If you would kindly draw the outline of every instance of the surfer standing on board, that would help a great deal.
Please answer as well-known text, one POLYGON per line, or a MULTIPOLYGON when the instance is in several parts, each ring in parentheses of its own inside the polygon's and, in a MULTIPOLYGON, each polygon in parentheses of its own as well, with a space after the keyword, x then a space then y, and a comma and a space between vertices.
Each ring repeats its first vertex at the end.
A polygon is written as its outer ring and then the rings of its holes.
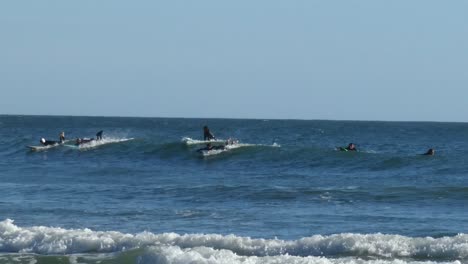
POLYGON ((215 138, 215 137, 210 131, 208 127, 209 126, 204 126, 203 129, 204 134, 204 138, 205 142, 207 140, 214 140, 215 138))

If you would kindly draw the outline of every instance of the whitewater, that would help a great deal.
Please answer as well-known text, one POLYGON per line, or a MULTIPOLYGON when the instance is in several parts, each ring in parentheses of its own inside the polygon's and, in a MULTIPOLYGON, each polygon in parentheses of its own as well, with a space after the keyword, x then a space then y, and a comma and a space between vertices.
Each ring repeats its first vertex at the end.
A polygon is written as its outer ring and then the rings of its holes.
POLYGON ((126 234, 113 231, 109 232, 95 231, 88 229, 68 229, 39 226, 25 228, 16 226, 11 219, 0 222, 0 251, 5 252, 31 253, 43 255, 67 255, 88 253, 119 253, 123 254, 142 247, 145 252, 141 259, 163 263, 189 263, 195 261, 202 263, 274 263, 280 262, 285 263, 420 263, 434 258, 459 263, 457 259, 468 260, 468 235, 459 235, 452 237, 430 238, 432 237, 414 238, 396 235, 372 234, 365 235, 348 233, 327 236, 317 235, 292 241, 288 241, 277 239, 254 239, 247 237, 240 237, 233 235, 224 236, 216 234, 201 234, 181 235, 173 233, 154 234, 149 232, 134 234, 126 234))

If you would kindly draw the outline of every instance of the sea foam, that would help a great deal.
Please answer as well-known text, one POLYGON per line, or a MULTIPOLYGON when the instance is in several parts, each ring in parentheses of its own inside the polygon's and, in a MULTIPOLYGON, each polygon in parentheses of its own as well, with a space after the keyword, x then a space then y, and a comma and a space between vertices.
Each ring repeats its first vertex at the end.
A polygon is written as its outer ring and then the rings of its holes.
POLYGON ((100 140, 94 140, 87 143, 82 144, 77 147, 80 149, 85 150, 95 148, 100 146, 103 145, 115 143, 119 143, 129 141, 134 139, 132 138, 120 138, 106 137, 100 140))
POLYGON ((158 263, 187 263, 193 261, 197 263, 410 263, 430 263, 435 260, 455 263, 468 260, 468 235, 462 234, 451 237, 434 238, 430 237, 419 237, 415 238, 397 235, 373 234, 357 234, 345 233, 326 236, 316 235, 296 240, 266 239, 256 239, 231 235, 207 234, 189 234, 181 235, 174 233, 155 234, 148 232, 129 234, 113 231, 93 231, 89 229, 66 229, 55 227, 36 226, 30 227, 20 227, 14 224, 13 220, 7 219, 0 222, 0 253, 20 253, 27 254, 31 253, 45 255, 111 253, 124 253, 129 250, 145 248, 145 253, 139 257, 143 260, 152 260, 158 263))

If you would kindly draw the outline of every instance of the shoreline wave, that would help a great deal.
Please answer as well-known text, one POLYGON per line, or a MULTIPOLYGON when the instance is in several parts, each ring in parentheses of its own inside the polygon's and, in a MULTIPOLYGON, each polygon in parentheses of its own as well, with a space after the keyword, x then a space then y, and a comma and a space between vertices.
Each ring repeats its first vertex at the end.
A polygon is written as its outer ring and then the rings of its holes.
POLYGON ((358 259, 369 259, 378 260, 384 263, 391 260, 408 261, 468 261, 468 235, 460 234, 450 237, 433 238, 429 237, 409 237, 400 235, 374 234, 360 234, 346 233, 330 235, 315 235, 295 240, 267 239, 257 239, 232 235, 206 234, 183 234, 170 233, 154 234, 147 231, 135 234, 127 234, 115 231, 93 231, 89 229, 68 229, 42 226, 22 227, 15 225, 13 220, 7 219, 0 222, 0 253, 5 254, 17 253, 22 254, 54 255, 87 254, 101 254, 122 253, 133 250, 144 248, 152 259, 174 259, 162 263, 180 263, 175 259, 183 258, 187 260, 195 255, 204 255, 207 259, 227 256, 238 261, 249 259, 274 259, 274 263, 280 263, 282 259, 288 259, 295 260, 307 258, 312 261, 325 259, 348 259, 354 261, 358 259))

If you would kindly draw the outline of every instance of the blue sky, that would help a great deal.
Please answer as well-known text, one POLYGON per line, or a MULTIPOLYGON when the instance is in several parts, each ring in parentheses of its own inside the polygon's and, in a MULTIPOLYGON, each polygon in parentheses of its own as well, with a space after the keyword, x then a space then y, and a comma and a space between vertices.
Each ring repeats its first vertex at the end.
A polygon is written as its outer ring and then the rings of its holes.
POLYGON ((272 118, 362 120, 468 121, 468 1, 397 0, 387 1, 372 0, 354 1, 277 1, 273 0, 245 1, 130 1, 106 0, 58 1, 5 1, 0 4, 0 90, 0 114, 34 114, 177 117, 272 118))

